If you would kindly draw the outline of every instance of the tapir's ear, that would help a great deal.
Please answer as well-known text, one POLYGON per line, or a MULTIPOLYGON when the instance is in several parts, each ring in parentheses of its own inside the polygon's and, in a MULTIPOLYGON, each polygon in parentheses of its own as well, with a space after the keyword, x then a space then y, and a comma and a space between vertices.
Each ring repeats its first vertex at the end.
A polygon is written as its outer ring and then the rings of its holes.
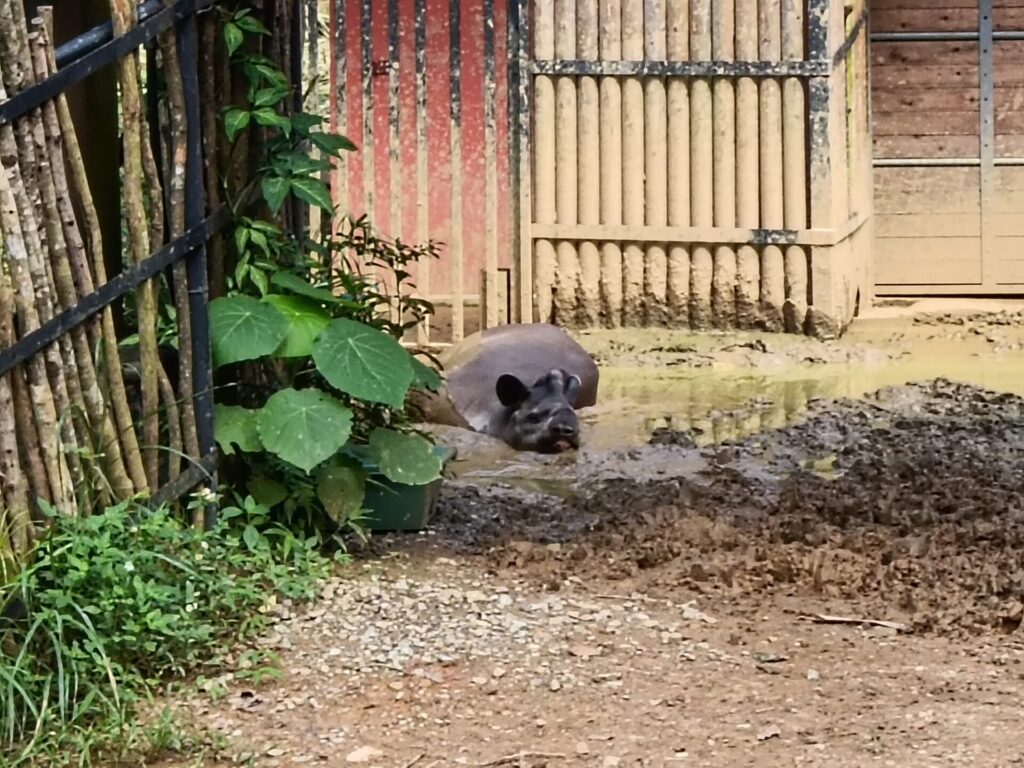
POLYGON ((575 375, 571 375, 566 378, 564 388, 564 392, 567 400, 574 406, 577 397, 580 391, 582 384, 580 377, 575 375))
POLYGON ((498 379, 496 383, 496 394, 501 404, 506 407, 514 407, 520 404, 529 397, 529 390, 521 380, 512 374, 503 374, 498 379))

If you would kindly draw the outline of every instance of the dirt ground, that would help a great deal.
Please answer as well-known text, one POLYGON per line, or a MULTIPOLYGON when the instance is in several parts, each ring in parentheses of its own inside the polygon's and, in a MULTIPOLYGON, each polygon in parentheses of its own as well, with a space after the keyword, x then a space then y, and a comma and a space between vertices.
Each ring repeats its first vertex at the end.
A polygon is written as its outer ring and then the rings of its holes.
POLYGON ((238 761, 259 765, 476 766, 1007 766, 1024 764, 1024 745, 1017 730, 1024 691, 1024 409, 1023 314, 1017 312, 884 316, 833 344, 747 335, 673 339, 598 333, 585 341, 603 365, 635 369, 643 385, 612 387, 614 407, 584 421, 602 440, 570 457, 515 457, 477 437, 443 432, 467 459, 447 482, 429 532, 381 537, 328 585, 323 601, 303 613, 281 605, 275 629, 260 644, 279 655, 283 678, 254 687, 242 668, 200 698, 181 704, 218 747, 178 766, 238 761), (675 371, 647 396, 644 387, 668 368, 675 371), (691 394, 683 405, 663 394, 674 387, 691 394))

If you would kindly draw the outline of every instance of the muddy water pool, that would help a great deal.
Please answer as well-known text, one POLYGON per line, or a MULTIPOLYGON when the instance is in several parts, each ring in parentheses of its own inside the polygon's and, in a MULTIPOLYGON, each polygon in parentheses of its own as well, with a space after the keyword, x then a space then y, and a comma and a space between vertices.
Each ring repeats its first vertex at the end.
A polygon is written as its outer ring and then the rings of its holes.
MULTIPOLYGON (((578 337, 602 367, 598 405, 579 411, 585 439, 580 452, 555 457, 515 453, 489 438, 453 429, 439 429, 443 441, 460 449, 452 474, 460 480, 483 484, 506 484, 532 491, 563 496, 591 467, 628 459, 630 450, 646 445, 657 432, 684 433, 697 447, 738 439, 801 421, 812 402, 861 397, 885 387, 944 378, 988 389, 1024 395, 1024 330, 983 320, 954 325, 928 325, 902 319, 860 322, 842 340, 827 342, 765 334, 730 334, 698 335, 668 331, 601 331, 582 334, 578 337)), ((647 454, 643 458, 652 473, 689 475, 705 467, 698 454, 647 454)))

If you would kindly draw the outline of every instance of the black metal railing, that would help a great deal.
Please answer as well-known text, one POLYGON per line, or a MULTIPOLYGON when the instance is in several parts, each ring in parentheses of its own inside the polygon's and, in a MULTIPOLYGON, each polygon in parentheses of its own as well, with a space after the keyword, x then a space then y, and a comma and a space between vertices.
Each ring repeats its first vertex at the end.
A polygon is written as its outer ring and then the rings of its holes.
MULTIPOLYGON (((56 51, 57 71, 49 77, 0 103, 0 126, 10 123, 53 99, 93 73, 112 64, 152 41, 168 30, 175 27, 183 89, 188 140, 185 177, 185 232, 120 274, 0 352, 0 377, 174 263, 185 260, 192 330, 192 352, 195 414, 200 455, 193 457, 181 475, 152 494, 151 503, 159 504, 174 500, 202 482, 213 482, 217 459, 213 427, 213 396, 209 322, 209 295, 206 242, 230 222, 230 212, 225 206, 206 217, 199 88, 197 15, 210 6, 214 0, 179 0, 163 8, 158 0, 148 0, 138 5, 138 24, 123 36, 115 37, 111 23, 100 25, 59 46, 56 51)), ((206 526, 214 524, 216 511, 208 507, 206 526)))

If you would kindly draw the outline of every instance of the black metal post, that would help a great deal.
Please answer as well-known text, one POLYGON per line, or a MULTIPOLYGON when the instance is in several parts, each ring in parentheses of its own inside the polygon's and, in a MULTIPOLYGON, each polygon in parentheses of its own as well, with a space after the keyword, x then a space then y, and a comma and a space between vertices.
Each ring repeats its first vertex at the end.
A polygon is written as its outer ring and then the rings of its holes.
MULTIPOLYGON (((200 455, 203 460, 216 452, 214 438, 212 368, 210 341, 209 294, 206 247, 204 242, 191 253, 186 262, 189 291, 189 308, 192 326, 192 347, 195 408, 200 455)), ((191 15, 179 25, 177 37, 184 95, 188 140, 186 159, 185 198, 185 220, 187 228, 194 227, 203 220, 205 209, 205 190, 203 178, 197 28, 195 16, 191 15)), ((205 507, 204 524, 208 529, 216 523, 217 513, 215 505, 205 507)))

